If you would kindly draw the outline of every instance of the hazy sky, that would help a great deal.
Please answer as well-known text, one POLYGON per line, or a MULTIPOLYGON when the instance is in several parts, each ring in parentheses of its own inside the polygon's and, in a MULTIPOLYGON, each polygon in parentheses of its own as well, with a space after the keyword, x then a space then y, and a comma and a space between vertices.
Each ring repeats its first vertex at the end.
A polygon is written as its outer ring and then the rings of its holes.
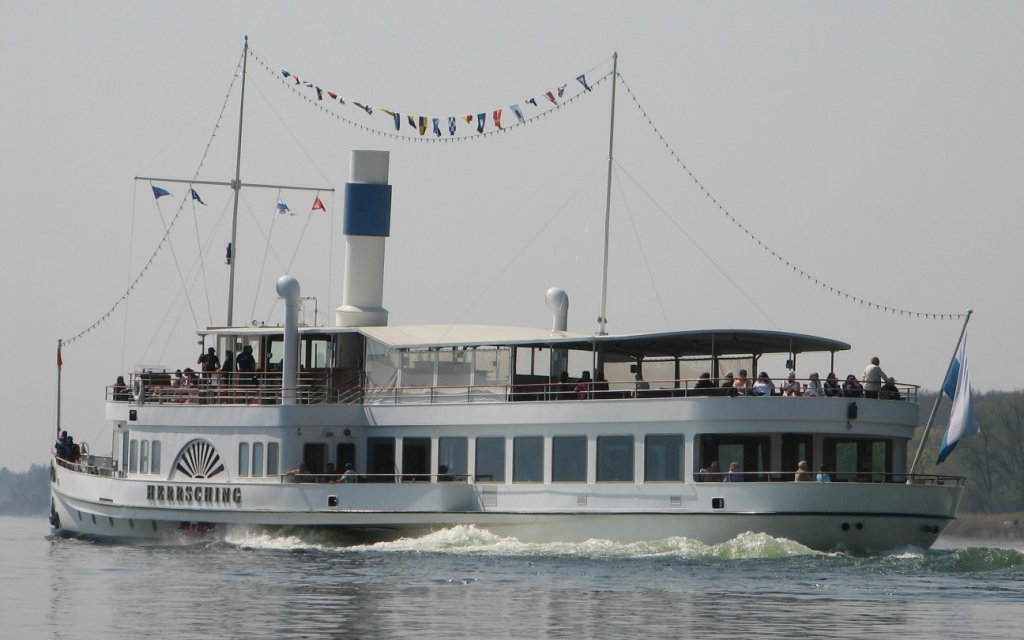
MULTIPOLYGON (((1022 261, 1019 257, 1024 216, 1024 4, 1017 2, 434 2, 69 2, 0 0, 0 180, 8 213, 1 241, 5 384, 0 387, 0 465, 18 470, 45 460, 54 435, 56 340, 77 334, 109 311, 148 259, 185 194, 180 185, 161 184, 175 195, 155 203, 143 175, 189 178, 196 172, 232 80, 246 33, 257 56, 352 99, 403 112, 442 117, 504 108, 551 90, 593 67, 591 80, 610 70, 612 52, 619 52, 619 71, 671 149, 727 211, 775 252, 828 285, 879 304, 917 311, 955 314, 973 307, 968 357, 975 390, 1019 389, 1022 261)), ((394 198, 384 297, 393 324, 462 322, 550 326, 543 292, 554 285, 569 291, 571 331, 593 331, 598 313, 610 84, 527 126, 484 139, 440 146, 399 141, 361 131, 312 108, 259 65, 250 64, 242 170, 243 181, 343 187, 351 148, 390 149, 394 198)), ((961 323, 881 313, 828 292, 782 265, 729 221, 666 149, 620 83, 617 102, 608 331, 612 332, 729 327, 780 329, 838 338, 854 346, 837 357, 837 373, 860 372, 872 354, 900 381, 936 389, 952 354, 961 323)), ((200 191, 208 206, 185 209, 137 290, 102 325, 64 350, 64 426, 99 453, 110 449, 110 431, 103 419, 103 387, 138 364, 193 365, 198 351, 194 329, 225 320, 230 190, 208 186, 200 191)), ((327 319, 340 302, 344 245, 340 240, 340 197, 320 194, 330 212, 309 218, 310 193, 248 190, 240 210, 235 321, 282 321, 273 286, 289 270, 327 319), (298 215, 273 216, 278 196, 298 215)), ((238 84, 198 177, 222 181, 233 177, 238 84)), ((332 112, 387 133, 387 117, 335 105, 332 112)), ((798 375, 828 368, 827 359, 799 361, 798 375)))

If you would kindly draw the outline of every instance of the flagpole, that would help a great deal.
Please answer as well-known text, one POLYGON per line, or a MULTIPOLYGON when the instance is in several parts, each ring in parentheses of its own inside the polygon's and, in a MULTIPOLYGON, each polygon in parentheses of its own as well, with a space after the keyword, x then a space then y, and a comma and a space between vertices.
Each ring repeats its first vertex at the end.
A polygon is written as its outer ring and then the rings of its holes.
MULTIPOLYGON (((923 433, 908 475, 912 476, 915 470, 931 427, 934 421, 935 416, 942 397, 942 390, 940 385, 939 393, 934 403, 923 433)), ((943 377, 944 381, 951 370, 962 341, 964 337, 968 323, 974 310, 968 309, 961 331, 960 335, 953 352, 947 371, 943 377)))
POLYGON ((63 340, 58 338, 57 363, 57 397, 56 420, 56 426, 57 436, 59 437, 61 426, 61 394, 62 358, 61 353, 63 340))
POLYGON ((610 212, 611 185, 613 161, 614 127, 616 91, 617 81, 617 52, 613 52, 612 88, 610 120, 609 146, 607 172, 606 199, 606 208, 604 226, 604 243, 600 316, 598 319, 599 325, 598 335, 606 335, 606 326, 607 322, 606 313, 607 294, 610 212))
POLYGON ((227 310, 227 327, 232 326, 233 318, 233 305, 235 274, 235 268, 237 253, 236 235, 237 229, 237 218, 241 185, 240 169, 244 107, 244 102, 248 49, 248 35, 244 39, 242 76, 236 160, 236 174, 231 186, 234 193, 232 224, 230 248, 229 283, 227 310))

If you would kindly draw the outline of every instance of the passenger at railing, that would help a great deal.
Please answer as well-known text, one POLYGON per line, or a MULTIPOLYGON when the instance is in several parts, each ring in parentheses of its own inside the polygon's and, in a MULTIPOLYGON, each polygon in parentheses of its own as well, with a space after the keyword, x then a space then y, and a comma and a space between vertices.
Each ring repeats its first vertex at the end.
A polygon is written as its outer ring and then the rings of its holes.
POLYGON ((838 382, 837 376, 834 372, 830 372, 826 378, 824 385, 824 392, 827 397, 837 397, 842 395, 842 388, 838 382))
POLYGON ((298 468, 287 472, 285 475, 290 478, 292 482, 310 482, 310 477, 307 468, 304 462, 300 462, 298 468))
POLYGON ((889 377, 880 389, 879 396, 880 399, 898 400, 902 400, 900 392, 896 384, 896 378, 889 377))
POLYGON ((114 383, 112 393, 112 400, 120 402, 128 401, 131 397, 123 376, 119 375, 114 383))
POLYGON ((574 389, 577 399, 587 399, 591 397, 592 379, 591 381, 590 371, 583 371, 579 380, 574 389))
POLYGON ((352 463, 346 463, 344 472, 342 475, 342 482, 347 483, 354 483, 358 481, 358 476, 355 471, 353 467, 352 463))
POLYGON ((737 393, 739 395, 743 396, 750 395, 752 390, 752 381, 748 376, 748 371, 742 368, 739 372, 739 376, 734 381, 733 386, 737 393))
POLYGON ((55 443, 55 453, 58 458, 64 459, 68 459, 67 448, 66 450, 68 434, 66 429, 59 434, 55 443))
POLYGON ((174 374, 170 381, 171 386, 175 388, 180 388, 185 386, 185 382, 183 373, 181 369, 177 369, 174 374))
POLYGON ((592 385, 593 389, 593 397, 598 398, 606 398, 610 396, 609 384, 604 375, 602 370, 598 370, 596 374, 596 378, 592 385))
POLYGON ((701 468, 699 471, 699 481, 704 482, 720 482, 723 480, 718 461, 716 460, 711 462, 708 468, 701 468))
POLYGON ((235 367, 239 375, 238 381, 240 385, 251 386, 256 384, 256 379, 255 375, 256 369, 256 362, 251 345, 245 345, 243 349, 242 353, 238 354, 235 361, 235 367))
POLYGON ((831 477, 827 470, 826 466, 823 463, 819 468, 818 473, 816 476, 816 482, 832 482, 831 477))
POLYGON ((794 475, 794 481, 814 481, 814 475, 809 471, 809 466, 806 460, 799 461, 797 469, 794 475))
POLYGON ((805 387, 803 393, 804 397, 823 397, 826 395, 825 390, 821 383, 819 374, 813 371, 810 375, 809 381, 805 387))
POLYGON ((864 396, 864 390, 860 383, 853 374, 849 374, 846 379, 842 387, 843 395, 845 397, 859 398, 864 396))
POLYGON ((721 385, 721 395, 732 397, 737 397, 738 392, 735 386, 735 380, 733 372, 727 372, 721 385))
POLYGON ((568 372, 563 370, 560 374, 558 382, 553 388, 553 398, 559 400, 573 399, 575 396, 574 384, 569 379, 568 372))
POLYGON ((753 395, 758 396, 770 396, 775 395, 776 390, 773 382, 765 371, 759 373, 757 380, 754 383, 752 389, 753 395))
POLYGON ((635 375, 635 386, 634 397, 638 398, 648 394, 650 390, 650 384, 642 378, 642 373, 638 371, 635 375))
POLYGON ((723 482, 744 482, 744 476, 739 466, 738 462, 734 461, 730 463, 728 472, 724 475, 723 482))
POLYGON ((793 397, 801 395, 802 391, 801 383, 796 380, 795 372, 790 370, 786 381, 781 386, 781 395, 789 397, 793 397))
POLYGON ((700 376, 696 383, 694 385, 691 395, 700 396, 707 396, 712 395, 713 391, 717 387, 710 377, 710 373, 704 371, 700 376))
POLYGON ((214 347, 209 347, 206 353, 201 354, 198 359, 197 363, 200 367, 203 374, 202 379, 204 385, 212 384, 216 377, 215 373, 220 370, 221 364, 214 347))
POLYGON ((866 398, 878 399, 881 387, 881 383, 889 378, 886 375, 879 366, 881 364, 877 356, 872 358, 870 363, 865 369, 863 376, 863 382, 864 394, 866 398))

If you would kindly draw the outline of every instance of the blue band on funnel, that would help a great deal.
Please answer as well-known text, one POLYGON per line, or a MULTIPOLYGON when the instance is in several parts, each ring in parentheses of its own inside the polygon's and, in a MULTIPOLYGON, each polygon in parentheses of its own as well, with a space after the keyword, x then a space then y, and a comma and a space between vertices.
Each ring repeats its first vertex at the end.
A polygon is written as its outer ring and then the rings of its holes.
POLYGON ((359 236, 371 236, 388 237, 390 232, 390 219, 392 186, 387 184, 353 183, 346 183, 344 197, 345 212, 343 230, 344 235, 359 236))

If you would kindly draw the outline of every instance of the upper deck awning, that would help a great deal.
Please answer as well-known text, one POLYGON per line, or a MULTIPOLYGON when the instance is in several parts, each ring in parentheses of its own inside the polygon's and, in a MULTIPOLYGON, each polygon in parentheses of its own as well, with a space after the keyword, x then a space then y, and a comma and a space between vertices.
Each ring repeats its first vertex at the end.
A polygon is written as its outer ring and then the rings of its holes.
MULTIPOLYGON (((643 358, 682 358, 842 351, 850 349, 850 345, 842 341, 796 333, 742 329, 727 329, 608 335, 561 332, 535 328, 485 325, 409 325, 403 326, 353 327, 302 327, 299 334, 308 335, 359 333, 392 349, 416 349, 495 346, 569 349, 592 351, 596 349, 611 357, 619 356, 624 359, 643 358)), ((261 326, 238 328, 212 328, 198 332, 203 335, 269 336, 282 334, 281 327, 261 326)))

